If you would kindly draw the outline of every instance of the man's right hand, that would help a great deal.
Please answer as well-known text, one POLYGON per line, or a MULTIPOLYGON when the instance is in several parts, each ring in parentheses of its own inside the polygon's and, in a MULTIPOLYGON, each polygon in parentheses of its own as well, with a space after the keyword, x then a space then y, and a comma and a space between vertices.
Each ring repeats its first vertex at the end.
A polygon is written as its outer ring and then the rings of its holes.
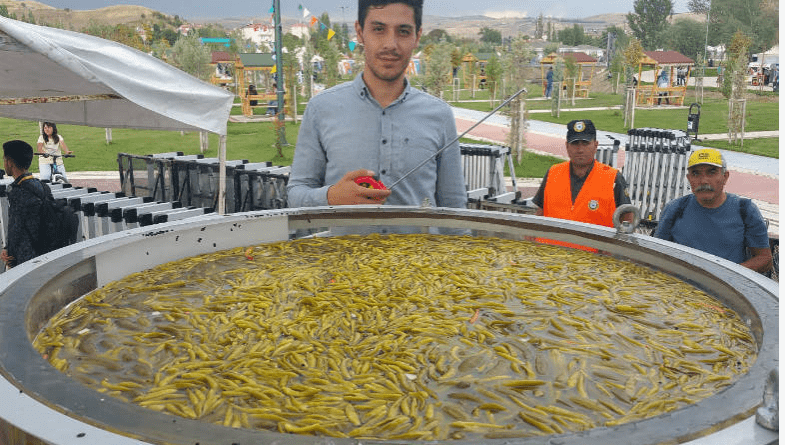
POLYGON ((368 170, 355 170, 347 173, 336 183, 328 189, 327 197, 329 205, 351 205, 374 204, 383 204, 387 198, 391 194, 391 190, 380 190, 363 187, 355 183, 355 179, 365 176, 373 176, 375 172, 368 170))

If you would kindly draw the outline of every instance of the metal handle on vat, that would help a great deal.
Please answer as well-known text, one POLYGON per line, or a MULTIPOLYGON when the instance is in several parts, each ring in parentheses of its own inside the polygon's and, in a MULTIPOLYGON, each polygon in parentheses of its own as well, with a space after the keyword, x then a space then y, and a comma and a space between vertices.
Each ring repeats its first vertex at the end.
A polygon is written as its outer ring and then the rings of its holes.
POLYGON ((770 372, 765 385, 763 397, 763 406, 759 407, 756 413, 756 422, 763 427, 771 430, 778 431, 779 422, 778 409, 778 402, 779 398, 778 387, 778 367, 770 372))
POLYGON ((613 222, 614 226, 617 230, 617 233, 621 233, 628 234, 633 233, 635 229, 639 224, 641 216, 641 211, 637 206, 630 204, 623 204, 616 209, 613 215, 613 222), (621 221, 621 216, 627 213, 633 213, 633 223, 626 221, 621 221))

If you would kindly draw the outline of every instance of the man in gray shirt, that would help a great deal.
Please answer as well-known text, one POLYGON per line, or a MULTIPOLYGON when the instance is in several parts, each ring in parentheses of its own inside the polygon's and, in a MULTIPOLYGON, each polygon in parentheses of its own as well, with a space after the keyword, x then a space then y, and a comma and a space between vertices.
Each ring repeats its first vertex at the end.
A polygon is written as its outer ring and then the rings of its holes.
POLYGON ((354 181, 361 176, 375 176, 384 183, 392 184, 458 136, 451 108, 444 102, 412 87, 405 76, 413 50, 417 48, 422 31, 422 0, 360 0, 358 20, 355 24, 358 39, 364 46, 366 64, 364 72, 352 81, 330 88, 311 99, 304 114, 287 188, 289 207, 364 204, 421 205, 425 200, 435 206, 465 208, 467 198, 461 163, 459 146, 456 142, 395 186, 394 190, 379 190, 360 186, 354 181))

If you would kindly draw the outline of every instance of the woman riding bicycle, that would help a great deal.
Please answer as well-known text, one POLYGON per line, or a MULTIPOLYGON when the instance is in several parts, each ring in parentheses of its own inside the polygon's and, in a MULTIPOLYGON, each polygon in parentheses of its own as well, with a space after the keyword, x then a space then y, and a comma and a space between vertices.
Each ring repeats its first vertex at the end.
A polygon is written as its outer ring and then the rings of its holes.
POLYGON ((44 156, 39 156, 39 179, 44 180, 51 180, 53 167, 56 162, 56 170, 66 179, 66 171, 63 164, 62 153, 69 154, 73 153, 68 148, 63 137, 58 134, 56 123, 44 122, 42 128, 42 133, 39 137, 37 143, 37 148, 39 153, 44 154, 44 156))

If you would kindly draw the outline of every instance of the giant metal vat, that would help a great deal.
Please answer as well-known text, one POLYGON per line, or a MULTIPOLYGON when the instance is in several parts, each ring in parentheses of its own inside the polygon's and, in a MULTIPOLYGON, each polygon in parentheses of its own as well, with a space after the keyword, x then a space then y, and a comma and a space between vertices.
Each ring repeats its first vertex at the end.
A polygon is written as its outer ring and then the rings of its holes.
MULTIPOLYGON (((749 325, 760 349, 756 361, 745 375, 720 393, 685 408, 642 421, 576 433, 521 439, 486 440, 482 443, 584 445, 686 443, 693 445, 722 444, 766 444, 778 441, 778 433, 763 428, 755 422, 755 411, 761 403, 767 378, 778 365, 778 284, 742 267, 698 251, 638 234, 624 234, 608 228, 526 215, 467 210, 360 206, 356 207, 275 210, 223 216, 214 215, 122 232, 76 244, 36 259, 0 275, 0 445, 43 444, 115 445, 136 444, 228 445, 233 444, 355 444, 361 441, 285 434, 229 428, 159 413, 95 392, 55 370, 31 345, 32 338, 46 321, 63 306, 91 290, 129 274, 184 257, 258 243, 285 240, 313 231, 323 235, 351 232, 383 232, 399 226, 415 232, 444 228, 470 232, 474 235, 519 239, 541 237, 586 245, 643 264, 696 284, 736 311, 749 325)), ((478 443, 474 441, 448 441, 455 444, 478 443)))

